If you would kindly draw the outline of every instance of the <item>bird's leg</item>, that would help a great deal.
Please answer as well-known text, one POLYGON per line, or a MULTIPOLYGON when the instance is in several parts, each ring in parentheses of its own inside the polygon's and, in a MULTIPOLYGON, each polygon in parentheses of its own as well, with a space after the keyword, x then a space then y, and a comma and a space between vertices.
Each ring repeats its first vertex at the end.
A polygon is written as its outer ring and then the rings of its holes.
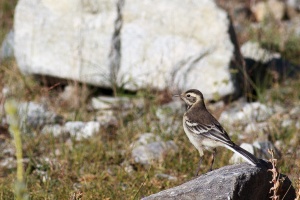
POLYGON ((195 174, 195 177, 197 177, 201 168, 201 162, 202 164, 203 157, 201 156, 199 160, 198 166, 197 170, 195 174))
POLYGON ((212 168, 214 163, 216 151, 216 148, 213 149, 213 150, 211 163, 209 171, 212 171, 212 168))

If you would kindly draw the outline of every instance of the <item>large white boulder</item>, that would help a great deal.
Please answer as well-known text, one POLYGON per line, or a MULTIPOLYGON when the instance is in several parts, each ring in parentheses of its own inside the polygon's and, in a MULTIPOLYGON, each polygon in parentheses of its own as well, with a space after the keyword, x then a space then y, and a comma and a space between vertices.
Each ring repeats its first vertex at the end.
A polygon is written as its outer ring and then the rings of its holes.
POLYGON ((15 42, 14 50, 18 65, 21 71, 26 74, 35 74, 52 76, 62 78, 77 80, 101 86, 107 86, 109 80, 108 55, 110 47, 110 41, 114 30, 113 23, 116 17, 114 1, 106 0, 96 1, 74 0, 20 0, 17 5, 14 18, 15 42))
POLYGON ((216 5, 213 1, 207 0, 195 1, 189 0, 184 2, 179 0, 174 1, 160 0, 149 1, 147 0, 127 0, 124 9, 124 23, 121 36, 122 40, 122 61, 119 73, 119 81, 129 83, 124 86, 128 89, 137 89, 141 87, 153 86, 161 89, 170 87, 171 86, 185 90, 191 88, 196 88, 201 90, 207 99, 212 99, 216 95, 222 96, 231 94, 236 90, 231 78, 230 69, 230 62, 234 56, 234 46, 231 40, 228 32, 229 28, 229 20, 227 14, 216 5))
POLYGON ((77 80, 104 87, 111 87, 111 83, 116 83, 126 89, 135 90, 148 87, 159 89, 178 89, 183 90, 194 88, 201 90, 207 99, 229 95, 237 92, 234 75, 230 73, 242 65, 238 47, 234 42, 235 36, 229 34, 230 22, 226 12, 218 7, 213 0, 184 1, 176 0, 172 1, 162 0, 126 0, 124 6, 120 6, 120 12, 122 16, 118 15, 115 1, 105 0, 90 1, 86 0, 20 0, 16 8, 14 29, 15 33, 15 56, 22 72, 26 74, 37 74, 77 80), (112 69, 111 64, 112 52, 120 56, 120 62, 116 61, 116 80, 111 80, 112 69), (116 42, 119 37, 121 44, 120 49, 116 42), (122 25, 121 31, 115 31, 122 25), (234 60, 239 62, 230 62, 234 60))

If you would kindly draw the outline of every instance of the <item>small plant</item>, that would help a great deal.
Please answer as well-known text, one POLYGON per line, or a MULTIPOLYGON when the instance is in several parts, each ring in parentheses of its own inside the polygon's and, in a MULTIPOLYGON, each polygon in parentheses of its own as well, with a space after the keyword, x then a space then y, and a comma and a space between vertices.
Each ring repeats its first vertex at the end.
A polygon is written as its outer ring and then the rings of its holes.
POLYGON ((299 177, 297 182, 296 183, 296 196, 295 200, 300 200, 300 177, 299 177))
POLYGON ((17 180, 15 183, 15 195, 17 200, 27 200, 29 197, 27 193, 27 191, 24 179, 23 159, 22 152, 22 147, 21 134, 19 126, 19 122, 17 114, 17 105, 16 101, 12 100, 7 100, 5 104, 5 110, 9 118, 9 123, 10 125, 9 129, 12 134, 13 134, 16 151, 17 165, 17 180))
POLYGON ((83 196, 83 192, 79 191, 75 191, 77 192, 73 192, 70 197, 69 200, 81 200, 83 196))
POLYGON ((269 159, 272 165, 272 169, 267 170, 271 172, 272 172, 272 180, 269 182, 274 184, 272 188, 271 186, 270 193, 273 192, 273 194, 270 198, 273 200, 279 200, 279 196, 278 192, 282 183, 283 183, 285 179, 284 177, 280 178, 280 174, 277 168, 277 159, 274 158, 274 151, 269 149, 268 150, 269 154, 271 154, 271 159, 269 159))

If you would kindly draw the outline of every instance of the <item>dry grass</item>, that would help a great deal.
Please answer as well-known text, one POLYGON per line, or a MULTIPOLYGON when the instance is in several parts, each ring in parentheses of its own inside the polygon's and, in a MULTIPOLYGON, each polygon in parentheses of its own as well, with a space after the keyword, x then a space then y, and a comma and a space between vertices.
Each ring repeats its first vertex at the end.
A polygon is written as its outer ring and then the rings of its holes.
MULTIPOLYGON (((24 157, 29 160, 25 163, 26 184, 32 199, 81 199, 129 199, 140 198, 180 184, 192 178, 198 161, 198 153, 190 144, 182 129, 173 130, 173 135, 163 135, 170 126, 166 126, 157 119, 156 112, 159 106, 160 99, 155 98, 156 95, 141 91, 138 98, 142 98, 145 105, 142 109, 132 108, 123 118, 119 118, 118 126, 105 128, 92 138, 77 142, 75 138, 57 137, 48 134, 44 135, 37 130, 29 134, 22 135, 24 157), (165 157, 162 163, 156 163, 150 168, 132 163, 130 145, 138 135, 146 132, 152 132, 161 136, 166 140, 171 139, 180 147, 179 152, 174 157, 165 157), (156 173, 164 173, 177 177, 177 181, 172 181, 156 177, 156 173), (129 167, 134 169, 129 173, 125 170, 129 167)), ((58 100, 58 96, 63 90, 44 86, 40 86, 30 77, 23 79, 15 66, 14 61, 9 61, 6 65, 2 65, 2 86, 11 87, 14 98, 20 101, 29 101, 46 102, 51 109, 64 116, 68 120, 78 119, 88 121, 98 116, 97 112, 89 110, 87 104, 81 103, 81 108, 75 107, 71 108, 69 104, 58 100), (12 76, 11 71, 15 72, 12 76)), ((280 88, 274 88, 269 91, 267 102, 280 103, 287 107, 292 107, 299 99, 299 94, 294 91, 299 89, 300 81, 294 80, 281 85, 280 88)), ((299 171, 299 163, 294 161, 300 160, 296 152, 297 143, 281 149, 283 156, 277 167, 295 182, 299 171)), ((14 199, 12 184, 15 176, 15 169, 4 169, 0 181, 0 195, 5 199, 14 199)), ((275 131, 270 134, 271 141, 281 140, 288 145, 296 133, 294 128, 283 128, 274 122, 275 131)), ((228 164, 228 160, 232 154, 230 151, 218 151, 215 169, 228 164)), ((182 116, 170 113, 175 123, 180 122, 182 116)), ((79 92, 86 92, 85 86, 75 84, 74 86, 79 92)), ((88 102, 87 96, 83 95, 79 102, 88 102)), ((204 166, 209 166, 209 155, 206 156, 204 166)), ((1 159, 7 157, 0 154, 1 159)), ((7 137, 6 142, 12 140, 7 137)), ((278 121, 282 120, 279 115, 278 121)), ((237 143, 242 142, 235 139, 237 143)))
MULTIPOLYGON (((27 159, 24 163, 25 169, 25 180, 31 199, 137 199, 180 184, 192 178, 198 162, 198 153, 190 144, 182 129, 173 129, 173 135, 164 134, 173 124, 167 126, 158 120, 156 112, 161 103, 169 102, 169 95, 164 96, 164 93, 154 94, 148 91, 142 91, 135 95, 131 95, 132 98, 141 98, 144 104, 143 108, 134 108, 127 110, 125 115, 119 110, 115 110, 115 115, 119 116, 117 125, 104 128, 92 138, 77 141, 73 138, 63 136, 55 137, 50 134, 41 134, 38 129, 26 134, 22 134, 23 157, 27 159), (180 147, 178 153, 171 157, 165 157, 163 162, 158 162, 149 167, 139 165, 132 162, 130 145, 138 135, 147 132, 153 132, 166 140, 171 139, 180 147), (156 177, 157 173, 164 173, 177 177, 177 181, 173 181, 156 177), (129 174, 128 168, 132 169, 129 174)), ((10 96, 19 101, 33 101, 47 104, 50 109, 63 116, 67 120, 79 120, 88 121, 97 118, 99 113, 88 108, 87 103, 93 91, 87 86, 72 82, 70 84, 74 90, 68 98, 62 98, 62 85, 42 86, 32 77, 25 77, 21 75, 14 60, 7 60, 0 65, 0 112, 5 99, 1 91, 5 88, 9 88, 10 96)), ((284 145, 281 150, 283 156, 274 167, 286 174, 295 184, 298 179, 300 172, 300 156, 297 152, 299 140, 296 136, 300 132, 293 126, 284 128, 279 125, 285 116, 280 115, 274 120, 273 131, 268 136, 273 143, 280 139, 284 145)), ((300 79, 289 80, 267 90, 267 92, 260 95, 265 97, 265 102, 273 104, 279 104, 288 109, 299 105, 300 97, 300 79)), ((16 167, 9 168, 0 167, 0 199, 15 199, 13 183, 16 175, 16 167)), ((248 33, 246 37, 252 37, 264 43, 265 46, 274 47, 273 43, 279 41, 281 37, 272 38, 272 31, 276 31, 276 27, 270 30, 259 30, 263 37, 258 38, 258 32, 248 33), (265 31, 269 35, 264 36, 265 31)), ((293 46, 300 38, 290 38, 278 49, 288 57, 292 57, 294 62, 298 62, 299 56, 295 56, 298 51, 299 46, 293 46)), ((4 4, 13 4, 13 1, 2 1, 0 6, 5 16, 5 25, 1 25, 2 30, 8 31, 11 26, 13 9, 3 10, 4 4)), ((218 168, 228 164, 229 157, 233 154, 228 151, 218 151, 217 157, 214 167, 218 168)), ((7 149, 12 148, 11 137, 0 137, 0 142, 3 141, 8 144, 7 149)), ((181 122, 181 116, 175 113, 171 113, 174 123, 181 122)), ((278 178, 273 177, 274 187, 272 191, 276 192, 278 178)), ((0 151, 0 160, 10 157, 0 151)), ((300 200, 300 183, 297 187, 297 200, 300 200)), ((208 154, 204 160, 203 166, 208 166, 208 154)), ((1 131, 8 127, 0 127, 1 131)), ((243 142, 235 139, 237 143, 243 142)), ((232 138, 238 138, 235 134, 232 138)), ((253 141, 257 138, 249 138, 253 141)), ((281 33, 277 31, 276 35, 281 33)), ((4 133, 0 132, 0 136, 4 133)))

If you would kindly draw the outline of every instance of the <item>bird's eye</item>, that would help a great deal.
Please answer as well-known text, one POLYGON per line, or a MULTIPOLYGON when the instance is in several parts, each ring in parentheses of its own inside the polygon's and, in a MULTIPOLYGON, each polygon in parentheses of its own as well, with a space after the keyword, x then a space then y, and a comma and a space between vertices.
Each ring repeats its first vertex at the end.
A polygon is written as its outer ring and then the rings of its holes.
POLYGON ((192 95, 188 94, 185 96, 189 97, 192 95))

